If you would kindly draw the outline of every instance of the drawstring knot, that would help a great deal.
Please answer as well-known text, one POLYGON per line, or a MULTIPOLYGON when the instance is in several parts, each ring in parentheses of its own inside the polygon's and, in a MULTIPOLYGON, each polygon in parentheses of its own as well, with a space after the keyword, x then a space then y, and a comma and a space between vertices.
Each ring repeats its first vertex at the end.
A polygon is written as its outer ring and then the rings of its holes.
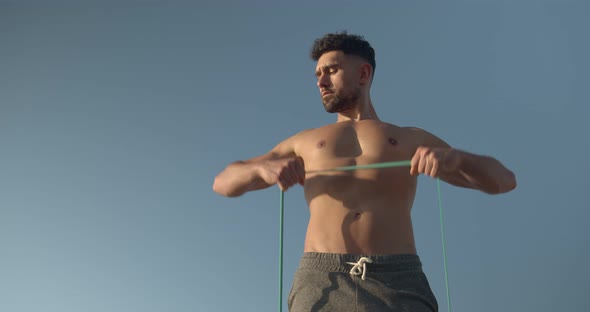
POLYGON ((365 280, 366 272, 366 263, 372 263, 371 259, 367 257, 361 257, 358 262, 346 262, 349 264, 353 265, 349 273, 352 275, 357 275, 355 276, 361 275, 362 280, 365 280))

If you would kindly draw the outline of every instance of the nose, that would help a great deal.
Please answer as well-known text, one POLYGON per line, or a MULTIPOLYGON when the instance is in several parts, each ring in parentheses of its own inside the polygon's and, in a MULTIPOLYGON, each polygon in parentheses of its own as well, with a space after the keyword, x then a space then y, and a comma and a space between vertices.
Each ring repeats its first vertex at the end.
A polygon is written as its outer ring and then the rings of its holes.
POLYGON ((322 74, 318 76, 317 84, 318 88, 322 89, 326 89, 330 87, 330 83, 328 75, 322 74))

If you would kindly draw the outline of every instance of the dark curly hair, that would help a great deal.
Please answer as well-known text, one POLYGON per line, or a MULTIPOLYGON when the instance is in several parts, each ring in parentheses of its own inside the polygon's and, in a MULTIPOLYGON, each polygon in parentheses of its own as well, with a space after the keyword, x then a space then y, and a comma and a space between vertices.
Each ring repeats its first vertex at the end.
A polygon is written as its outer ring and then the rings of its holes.
POLYGON ((313 44, 311 51, 311 58, 316 62, 324 53, 332 51, 341 51, 345 54, 350 54, 359 56, 367 60, 372 67, 374 73, 376 65, 375 58, 375 51, 367 41, 362 36, 349 34, 345 31, 338 33, 329 33, 320 38, 316 39, 313 44))

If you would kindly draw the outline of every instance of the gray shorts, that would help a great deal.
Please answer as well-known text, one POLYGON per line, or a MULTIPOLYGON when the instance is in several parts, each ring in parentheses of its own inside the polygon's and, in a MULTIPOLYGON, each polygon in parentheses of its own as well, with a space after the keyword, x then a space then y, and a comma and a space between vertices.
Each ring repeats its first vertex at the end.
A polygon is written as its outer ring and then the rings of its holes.
POLYGON ((418 255, 386 255, 370 256, 343 254, 317 253, 304 253, 294 277, 292 288, 289 294, 288 305, 290 312, 362 312, 366 311, 377 312, 385 311, 426 312, 438 311, 438 304, 422 268, 421 262, 418 255))

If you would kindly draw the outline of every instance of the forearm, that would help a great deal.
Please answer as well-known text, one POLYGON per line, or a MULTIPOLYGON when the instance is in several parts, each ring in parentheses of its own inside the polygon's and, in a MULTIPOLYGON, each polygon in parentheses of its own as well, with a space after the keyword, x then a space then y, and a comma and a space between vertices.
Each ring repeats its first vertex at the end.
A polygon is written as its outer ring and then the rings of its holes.
POLYGON ((241 161, 237 161, 227 166, 214 180, 213 189, 216 193, 229 197, 235 197, 240 196, 249 191, 265 188, 270 186, 265 183, 258 173, 258 164, 254 162, 247 163, 241 161))
POLYGON ((458 175, 457 179, 462 179, 468 183, 468 187, 478 189, 489 194, 497 194, 509 192, 516 187, 516 182, 515 175, 501 163, 497 160, 491 157, 472 154, 464 151, 459 151, 460 159, 457 169, 451 175, 458 175))

